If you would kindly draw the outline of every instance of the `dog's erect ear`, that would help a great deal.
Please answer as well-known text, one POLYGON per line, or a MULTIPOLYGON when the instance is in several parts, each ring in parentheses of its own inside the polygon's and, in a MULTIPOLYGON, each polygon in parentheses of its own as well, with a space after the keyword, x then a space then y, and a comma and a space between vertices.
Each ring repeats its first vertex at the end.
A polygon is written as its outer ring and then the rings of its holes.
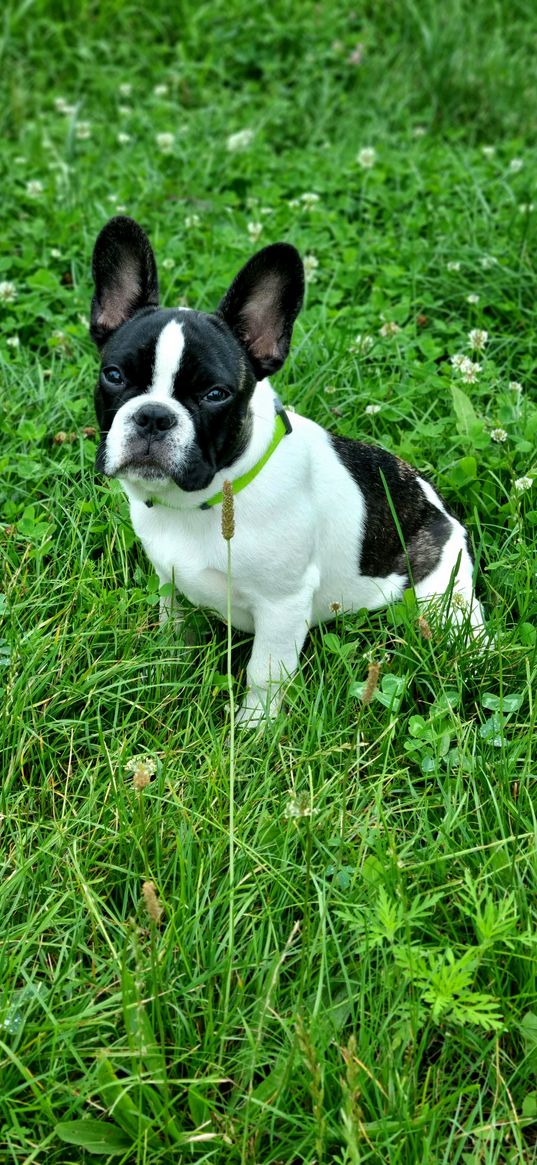
POLYGON ((294 322, 303 302, 304 288, 304 270, 299 254, 293 246, 283 243, 276 243, 265 248, 250 259, 238 274, 218 307, 217 314, 223 318, 246 351, 258 380, 280 369, 288 355, 294 322))
POLYGON ((118 216, 109 220, 98 236, 94 250, 92 264, 95 292, 92 302, 90 332, 93 339, 100 348, 110 335, 139 309, 148 306, 158 306, 159 298, 157 270, 152 248, 143 230, 133 219, 123 216, 118 216))

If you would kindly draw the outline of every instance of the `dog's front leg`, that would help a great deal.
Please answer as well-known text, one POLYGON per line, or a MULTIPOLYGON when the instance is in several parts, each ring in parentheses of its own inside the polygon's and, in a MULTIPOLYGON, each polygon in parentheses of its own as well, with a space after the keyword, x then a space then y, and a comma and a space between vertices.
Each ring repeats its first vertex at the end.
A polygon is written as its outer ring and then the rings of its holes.
POLYGON ((296 671, 299 656, 309 628, 313 590, 310 586, 299 594, 286 597, 278 602, 265 602, 257 606, 254 612, 255 635, 252 652, 247 669, 247 682, 248 688, 237 714, 237 724, 245 728, 254 728, 277 714, 283 695, 283 685, 296 671))

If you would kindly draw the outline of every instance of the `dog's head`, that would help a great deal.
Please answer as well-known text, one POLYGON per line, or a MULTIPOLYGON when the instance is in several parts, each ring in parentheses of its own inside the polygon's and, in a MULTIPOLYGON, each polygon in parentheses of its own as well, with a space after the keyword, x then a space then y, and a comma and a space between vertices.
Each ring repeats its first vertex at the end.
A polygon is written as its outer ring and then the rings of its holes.
POLYGON ((230 465, 247 445, 250 429, 249 404, 256 382, 281 368, 288 354, 294 321, 302 304, 304 283, 303 266, 295 247, 280 242, 269 246, 252 257, 240 271, 214 313, 160 308, 156 263, 149 241, 140 226, 129 217, 112 217, 98 236, 93 255, 94 295, 91 310, 91 335, 101 351, 102 363, 94 400, 101 431, 96 467, 107 475, 145 484, 148 492, 172 481, 183 491, 206 489, 217 471, 230 465))

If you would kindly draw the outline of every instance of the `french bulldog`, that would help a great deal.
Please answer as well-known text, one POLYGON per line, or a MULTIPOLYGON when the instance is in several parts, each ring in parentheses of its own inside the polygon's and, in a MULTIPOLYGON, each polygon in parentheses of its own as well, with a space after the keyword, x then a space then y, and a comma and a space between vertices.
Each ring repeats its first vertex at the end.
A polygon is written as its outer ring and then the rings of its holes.
MULTIPOLYGON (((474 632, 482 631, 482 611, 474 595, 473 566, 466 532, 431 484, 406 463, 378 447, 331 433, 302 415, 287 416, 268 378, 281 368, 289 352, 293 326, 304 297, 304 270, 298 251, 286 242, 268 245, 244 264, 214 312, 160 307, 156 262, 146 234, 131 217, 113 217, 98 235, 93 256, 94 293, 91 310, 91 334, 101 353, 101 368, 94 399, 101 432, 96 469, 119 480, 129 500, 133 527, 161 581, 196 604, 227 617, 227 546, 221 531, 222 490, 227 479, 233 491, 235 530, 232 542, 231 625, 254 636, 247 672, 247 690, 237 715, 239 723, 252 728, 278 711, 285 680, 293 675, 309 628, 344 611, 379 608, 399 599, 410 585, 419 600, 445 595, 455 621, 463 617, 474 632)), ((172 599, 164 599, 164 616, 172 608, 172 599)))

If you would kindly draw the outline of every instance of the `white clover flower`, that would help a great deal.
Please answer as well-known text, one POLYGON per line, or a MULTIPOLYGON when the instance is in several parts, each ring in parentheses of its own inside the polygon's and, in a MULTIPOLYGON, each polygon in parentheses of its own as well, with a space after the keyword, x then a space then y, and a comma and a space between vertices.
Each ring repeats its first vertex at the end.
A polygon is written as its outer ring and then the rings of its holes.
POLYGON ((386 321, 379 330, 379 334, 383 337, 393 337, 401 331, 401 327, 397 323, 393 321, 386 321))
POLYGON ((106 197, 108 197, 108 201, 113 204, 116 204, 118 201, 118 195, 114 194, 110 194, 106 197))
POLYGON ((355 47, 350 53, 348 57, 348 63, 358 67, 362 63, 365 46, 362 42, 358 42, 355 47))
POLYGON ((284 811, 284 816, 289 819, 298 818, 302 816, 302 814, 298 803, 295 799, 291 799, 287 804, 284 811))
POLYGON ((161 266, 163 269, 170 270, 175 266, 175 261, 172 257, 168 257, 161 261, 161 266))
POLYGON ((21 155, 17 155, 14 159, 14 163, 17 165, 26 165, 27 161, 26 157, 25 157, 21 155))
POLYGON ((260 215, 265 216, 265 217, 273 213, 273 207, 261 206, 259 210, 260 215))
POLYGON ((161 152, 166 154, 171 152, 173 148, 175 140, 175 135, 170 132, 163 132, 156 135, 156 143, 161 152))
POLYGON ((289 200, 288 201, 287 205, 292 209, 296 209, 300 207, 301 205, 300 201, 297 197, 293 199, 289 200))
POLYGON ((132 84, 129 82, 124 82, 119 85, 119 94, 123 97, 129 97, 132 92, 132 84))
POLYGON ((481 152, 485 158, 489 159, 495 156, 496 151, 496 147, 489 145, 483 145, 481 148, 481 152))
POLYGON ((381 410, 381 404, 368 404, 364 411, 366 415, 373 415, 379 413, 381 410))
POLYGON ((426 135, 427 131, 426 127, 422 125, 416 125, 413 129, 412 133, 414 138, 420 138, 426 135))
POLYGON ((69 336, 61 329, 55 329, 52 333, 51 339, 53 342, 53 347, 58 351, 65 355, 70 355, 71 341, 69 336))
POLYGON ((132 140, 131 135, 125 132, 119 132, 117 135, 117 140, 118 144, 122 145, 126 145, 132 140))
POLYGON ((123 214, 127 212, 127 208, 126 204, 118 203, 117 204, 116 209, 119 214, 123 214))
POLYGON ((324 391, 326 393, 330 395, 335 394, 337 391, 337 386, 335 385, 330 384, 325 386, 324 391))
POLYGON ((292 796, 284 809, 284 816, 289 819, 294 819, 311 817, 316 811, 311 804, 308 797, 302 795, 298 797, 292 796))
POLYGON ((313 192, 305 192, 300 196, 300 200, 304 206, 311 210, 320 200, 320 197, 317 193, 313 192))
POLYGON ((461 261, 449 261, 446 266, 447 266, 447 270, 452 272, 456 272, 460 271, 461 267, 461 261))
POLYGON ((306 282, 311 283, 316 282, 317 276, 317 271, 319 267, 319 261, 314 254, 306 254, 303 259, 304 273, 306 282))
POLYGON ((455 369, 459 371, 464 370, 465 366, 471 362, 466 355, 461 353, 457 353, 451 357, 450 361, 452 365, 455 369))
POLYGON ((509 381, 509 389, 514 393, 518 394, 518 395, 522 394, 523 390, 523 386, 519 382, 513 381, 509 381))
POLYGON ((60 96, 54 99, 54 105, 57 111, 66 116, 72 116, 76 111, 76 105, 68 102, 62 97, 60 96))
POLYGON ((26 187, 26 193, 28 197, 35 198, 39 198, 43 193, 44 188, 42 182, 38 180, 32 180, 27 182, 26 187))
POLYGON ((519 158, 513 158, 509 164, 509 170, 514 173, 518 172, 522 169, 524 164, 523 159, 519 158))
POLYGON ((478 375, 482 371, 482 367, 480 364, 469 361, 461 370, 463 380, 467 383, 475 383, 478 375))
POLYGON ((155 86, 153 90, 153 94, 157 97, 165 97, 168 93, 168 84, 162 83, 155 86))
POLYGON ((476 304, 479 302, 480 298, 479 294, 472 293, 468 295, 467 295, 466 299, 469 304, 476 304))
POLYGON ((488 340, 488 332, 483 329, 472 329, 468 334, 468 338, 471 348, 477 351, 482 351, 486 345, 488 340))
POLYGON ((531 213, 535 208, 535 202, 530 202, 528 203, 520 203, 518 209, 520 213, 531 213))
POLYGON ((497 443, 505 443, 508 438, 508 434, 503 428, 499 427, 492 430, 490 434, 491 440, 497 443))
POLYGON ((58 183, 70 173, 72 167, 59 157, 56 157, 47 163, 47 168, 52 171, 58 171, 57 178, 58 183))
POLYGON ((349 346, 349 352, 354 353, 358 352, 364 354, 372 348, 374 344, 374 338, 369 334, 364 333, 364 334, 361 333, 356 335, 354 342, 349 346))
POLYGON ((75 129, 75 135, 78 140, 86 140, 90 138, 92 132, 91 127, 91 123, 87 121, 79 121, 75 129))
POLYGON ((533 479, 528 476, 524 476, 519 479, 515 480, 514 485, 517 493, 521 493, 531 488, 533 484, 533 479))
POLYGON ((200 225, 200 216, 196 214, 191 214, 193 215, 186 216, 184 222, 186 228, 191 229, 196 227, 200 225))
POLYGON ((226 147, 229 152, 239 152, 248 148, 254 138, 254 131, 249 128, 245 128, 245 129, 232 134, 227 137, 226 143, 226 147))
POLYGON ((247 223, 247 231, 250 238, 252 242, 257 242, 263 230, 263 224, 260 222, 256 222, 252 221, 247 223))
POLYGON ((55 247, 51 248, 50 253, 51 258, 55 259, 59 259, 62 257, 62 253, 60 249, 55 247))
POLYGON ((12 281, 0 281, 0 301, 5 303, 12 302, 16 299, 18 294, 16 286, 12 281))
POLYGON ((131 107, 124 105, 118 105, 118 111, 120 115, 126 117, 131 115, 132 111, 131 107))
POLYGON ((375 164, 377 160, 377 151, 372 147, 364 147, 359 152, 356 159, 358 163, 362 168, 367 169, 372 168, 375 164))
POLYGON ((498 261, 494 256, 487 255, 480 258, 480 263, 481 267, 485 270, 489 269, 497 265, 498 261))
POLYGON ((20 339, 18 335, 14 335, 6 338, 6 345, 11 348, 16 349, 20 347, 20 339))

